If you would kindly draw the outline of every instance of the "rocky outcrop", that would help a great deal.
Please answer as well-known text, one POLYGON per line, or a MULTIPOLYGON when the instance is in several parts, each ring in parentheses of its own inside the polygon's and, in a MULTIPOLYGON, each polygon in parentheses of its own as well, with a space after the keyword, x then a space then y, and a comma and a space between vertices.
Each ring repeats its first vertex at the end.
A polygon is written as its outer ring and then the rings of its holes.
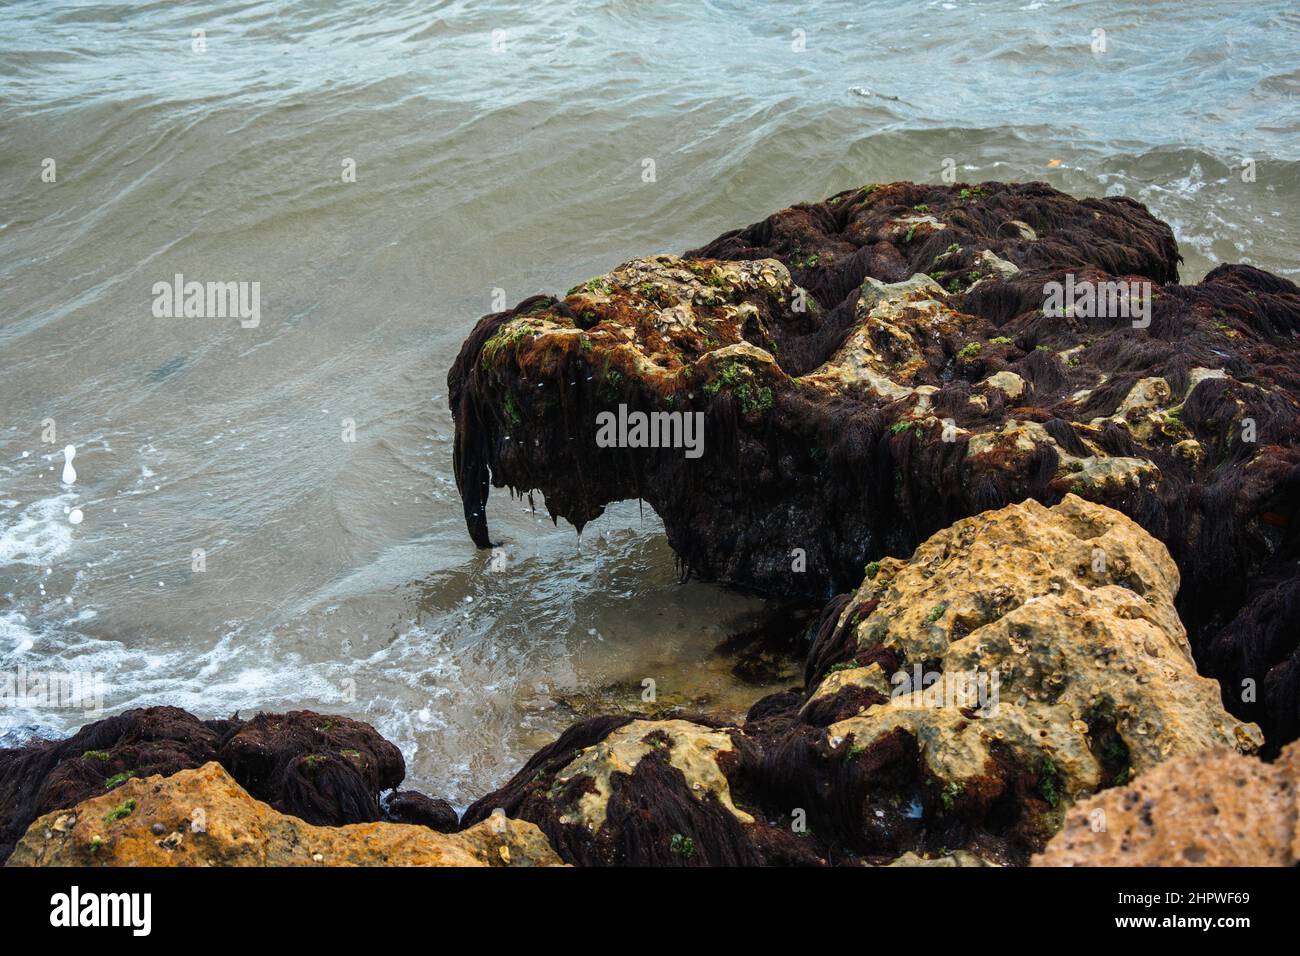
POLYGON ((1272 765, 1220 748, 1170 761, 1138 777, 1131 785, 1106 791, 1076 805, 1067 816, 1063 828, 1031 863, 1035 866, 1295 866, 1300 860, 1300 744, 1291 744, 1272 765))
POLYGON ((777 594, 824 598, 857 586, 867 562, 909 554, 927 536, 961 518, 1029 498, 1051 505, 1072 492, 1125 513, 1166 544, 1183 576, 1178 605, 1203 671, 1223 681, 1227 705, 1280 742, 1300 734, 1300 641, 1291 621, 1300 601, 1300 351, 1300 290, 1291 282, 1246 266, 1221 266, 1193 287, 1176 284, 1178 256, 1170 229, 1128 198, 1075 200, 1042 184, 925 185, 898 183, 848 190, 823 202, 792 207, 685 254, 633 260, 556 298, 540 296, 478 322, 448 376, 456 429, 455 465, 471 536, 488 547, 488 486, 543 492, 549 511, 580 528, 613 500, 643 498, 661 515, 669 541, 687 571, 777 594), (655 417, 611 448, 597 442, 599 414, 620 409, 655 417), (703 415, 703 449, 684 449, 680 415, 703 415), (1060 283, 1062 303, 1050 302, 1051 283, 1060 283))
POLYGON ((49 813, 36 820, 15 847, 7 866, 559 866, 560 861, 536 826, 498 815, 456 834, 441 834, 425 827, 379 822, 330 827, 313 826, 296 816, 280 813, 244 790, 219 763, 211 762, 197 769, 131 780, 112 792, 87 799, 68 810, 49 813))
POLYGON ((839 649, 817 648, 828 674, 803 708, 834 719, 828 732, 864 746, 900 727, 925 742, 927 768, 942 787, 961 793, 981 791, 991 767, 1007 761, 1036 771, 1037 789, 1055 805, 1144 771, 1172 755, 1226 744, 1251 753, 1264 743, 1258 730, 1223 713, 1216 683, 1197 674, 1174 604, 1179 582, 1177 570, 1164 547, 1121 513, 1070 495, 1050 509, 1032 500, 957 522, 921 545, 908 561, 879 561, 839 618, 839 649), (890 693, 889 703, 863 706, 863 692, 890 693))
POLYGON ((1031 500, 961 521, 925 542, 908 561, 888 559, 872 567, 857 594, 831 608, 810 651, 810 691, 775 695, 757 703, 739 727, 697 716, 657 720, 620 716, 583 721, 535 756, 506 786, 470 807, 461 823, 473 824, 497 810, 538 824, 566 861, 586 865, 725 865, 913 862, 919 857, 1018 863, 1043 846, 1071 804, 1172 758, 1219 746, 1251 753, 1264 742, 1258 729, 1225 713, 1215 683, 1197 674, 1173 603, 1178 571, 1162 545, 1119 512, 1071 495, 1051 509, 1031 500))
MULTIPOLYGON (((117 789, 130 780, 198 768, 211 761, 220 762, 244 788, 279 811, 321 826, 381 820, 380 793, 400 784, 406 768, 400 751, 369 725, 349 718, 299 711, 282 714, 260 714, 251 719, 201 720, 175 706, 131 710, 93 723, 63 741, 39 741, 17 749, 0 750, 0 862, 36 816, 72 807, 86 799, 117 789)), ((398 799, 394 817, 454 829, 455 812, 436 805, 418 807, 411 798, 398 799)))

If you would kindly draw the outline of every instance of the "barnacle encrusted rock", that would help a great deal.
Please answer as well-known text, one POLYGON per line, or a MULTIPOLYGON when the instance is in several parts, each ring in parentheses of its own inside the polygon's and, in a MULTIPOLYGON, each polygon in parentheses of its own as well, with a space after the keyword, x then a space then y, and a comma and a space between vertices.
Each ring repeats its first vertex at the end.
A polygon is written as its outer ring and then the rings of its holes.
POLYGON ((196 769, 132 780, 111 792, 84 801, 69 810, 52 812, 34 821, 12 853, 7 866, 543 866, 562 863, 534 825, 497 815, 457 834, 442 834, 422 826, 379 822, 322 828, 277 811, 250 796, 216 761, 196 769))
POLYGON ((660 514, 670 543, 686 571, 778 594, 824 599, 857 586, 867 562, 903 554, 956 519, 1029 498, 1051 505, 1071 492, 1125 512, 1169 548, 1185 582, 1177 604, 1202 669, 1221 680, 1234 713, 1262 723, 1275 745, 1300 734, 1300 642, 1283 615, 1265 613, 1300 596, 1300 288, 1244 264, 1219 266, 1195 286, 1177 285, 1178 252, 1170 229, 1127 197, 1076 200, 1040 183, 937 186, 897 183, 850 189, 822 202, 796 205, 682 255, 636 259, 557 298, 538 296, 478 322, 449 373, 449 397, 456 422, 455 466, 468 526, 476 544, 488 547, 488 487, 543 493, 548 512, 581 528, 611 502, 640 497, 660 514), (649 415, 703 415, 703 455, 690 457, 679 447, 603 447, 596 442, 598 414, 620 408, 649 415), (1047 307, 1051 284, 1099 290, 1092 302, 1125 303, 1123 315, 1085 307, 1047 307))
POLYGON ((1291 744, 1272 765, 1221 747, 1173 760, 1137 777, 1129 786, 1112 789, 1081 802, 1068 812, 1063 828, 1032 861, 1033 866, 1293 866, 1300 862, 1300 744, 1291 744))
POLYGON ((878 661, 887 658, 909 682, 899 681, 889 701, 864 706, 826 729, 831 741, 864 748, 901 729, 917 740, 927 773, 940 791, 960 794, 987 791, 991 777, 1004 787, 1009 764, 1022 769, 1049 804, 1062 806, 1172 757, 1224 744, 1251 753, 1264 742, 1258 729, 1223 712, 1216 683, 1197 674, 1174 603, 1179 573, 1164 547, 1121 513, 1070 495, 1051 509, 1031 500, 960 521, 924 542, 908 560, 884 559, 842 613, 846 622, 862 616, 847 638, 847 667, 817 689, 807 707, 842 694, 846 685, 879 687, 878 661))
POLYGON ((827 609, 809 653, 808 692, 775 694, 756 703, 739 727, 691 714, 664 719, 598 718, 581 722, 539 753, 504 787, 470 807, 461 824, 472 824, 497 810, 538 824, 567 862, 591 865, 833 863, 1021 863, 1044 845, 1072 803, 1170 759, 1222 745, 1250 753, 1263 743, 1258 728, 1224 712, 1215 682, 1197 675, 1173 603, 1179 575, 1165 548, 1125 515, 1072 495, 1051 509, 1031 500, 957 522, 923 543, 909 560, 878 561, 857 593, 827 609))

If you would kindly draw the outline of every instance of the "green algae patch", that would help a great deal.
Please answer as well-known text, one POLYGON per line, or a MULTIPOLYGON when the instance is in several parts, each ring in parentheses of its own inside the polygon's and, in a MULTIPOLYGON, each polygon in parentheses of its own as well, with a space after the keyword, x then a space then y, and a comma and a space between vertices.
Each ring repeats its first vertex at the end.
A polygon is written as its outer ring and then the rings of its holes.
POLYGON ((124 818, 131 815, 136 810, 136 801, 129 798, 118 804, 106 814, 104 819, 107 824, 124 818))

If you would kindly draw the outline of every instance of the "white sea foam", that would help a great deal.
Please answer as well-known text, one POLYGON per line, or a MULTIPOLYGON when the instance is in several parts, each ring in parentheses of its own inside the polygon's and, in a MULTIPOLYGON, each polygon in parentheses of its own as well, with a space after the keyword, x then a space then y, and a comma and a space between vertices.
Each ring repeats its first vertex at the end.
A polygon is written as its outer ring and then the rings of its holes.
POLYGON ((11 509, 0 512, 0 569, 6 565, 48 566, 67 552, 72 542, 72 532, 65 518, 66 511, 77 496, 70 492, 34 501, 15 516, 11 509))

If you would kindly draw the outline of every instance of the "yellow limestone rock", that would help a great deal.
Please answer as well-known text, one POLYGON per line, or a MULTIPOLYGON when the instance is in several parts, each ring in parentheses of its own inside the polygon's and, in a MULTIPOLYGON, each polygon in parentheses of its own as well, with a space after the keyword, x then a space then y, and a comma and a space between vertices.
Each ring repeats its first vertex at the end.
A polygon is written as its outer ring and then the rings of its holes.
POLYGON ((539 829, 531 823, 494 816, 460 833, 442 834, 421 826, 379 822, 322 828, 277 811, 252 797, 215 761, 196 769, 132 780, 106 794, 36 819, 16 847, 7 866, 537 866, 564 865, 539 829))
POLYGON ((1138 777, 1131 785, 1106 791, 1076 805, 1066 817, 1063 828, 1032 861, 1033 866, 1292 866, 1300 861, 1300 744, 1292 743, 1272 765, 1222 747, 1170 761, 1138 777))
MULTIPOLYGON (((845 609, 845 620, 869 600, 879 604, 854 627, 859 651, 889 647, 903 663, 889 702, 869 706, 827 728, 830 746, 867 747, 893 730, 904 730, 915 739, 928 772, 955 795, 998 773, 994 751, 1038 780, 1040 794, 1053 805, 1064 805, 1171 758, 1219 746, 1250 753, 1263 743, 1257 726, 1238 721, 1222 709, 1218 684, 1197 674, 1174 602, 1180 580, 1166 548, 1121 513, 1070 494, 1052 509, 1030 500, 957 522, 920 545, 910 560, 885 559, 845 609), (928 691, 916 691, 898 679, 921 666, 942 676, 928 691), (944 688, 975 688, 982 674, 985 694, 952 694, 944 688)), ((842 670, 818 687, 814 699, 834 694, 848 682, 879 688, 881 676, 874 666, 842 670)))
POLYGON ((927 858, 910 851, 887 864, 888 867, 903 868, 955 868, 978 867, 995 867, 999 865, 988 861, 973 853, 963 850, 956 850, 949 854, 927 858))

